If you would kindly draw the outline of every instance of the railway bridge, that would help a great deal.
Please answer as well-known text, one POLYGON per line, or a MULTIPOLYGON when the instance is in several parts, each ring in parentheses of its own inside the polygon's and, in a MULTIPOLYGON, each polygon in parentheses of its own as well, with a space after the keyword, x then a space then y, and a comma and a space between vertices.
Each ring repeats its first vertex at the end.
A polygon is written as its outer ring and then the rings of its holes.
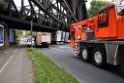
MULTIPOLYGON (((88 0, 0 0, 0 20, 3 25, 4 23, 5 28, 7 28, 9 29, 5 30, 6 32, 5 36, 7 35, 9 31, 6 30, 11 29, 29 30, 38 31, 46 32, 50 32, 58 30, 67 31, 69 31, 69 25, 72 23, 77 22, 79 21, 87 18, 87 13, 85 3, 88 0)), ((6 39, 5 41, 7 41, 6 39)))

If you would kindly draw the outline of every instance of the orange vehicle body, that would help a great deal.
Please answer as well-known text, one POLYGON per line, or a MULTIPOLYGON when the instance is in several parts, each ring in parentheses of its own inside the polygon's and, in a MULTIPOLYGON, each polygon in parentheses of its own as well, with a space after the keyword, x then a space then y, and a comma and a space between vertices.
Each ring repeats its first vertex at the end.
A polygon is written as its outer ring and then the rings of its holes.
POLYGON ((36 34, 35 41, 35 45, 38 46, 43 45, 41 46, 46 45, 47 46, 51 44, 51 33, 45 32, 37 32, 36 34))
POLYGON ((106 40, 104 41, 111 40, 124 40, 124 9, 122 10, 121 10, 117 7, 123 7, 121 6, 114 5, 110 6, 106 8, 102 9, 104 10, 99 11, 97 15, 92 18, 87 19, 83 21, 77 23, 71 24, 70 29, 70 35, 73 31, 75 38, 70 40, 70 45, 74 47, 74 45, 75 47, 77 43, 75 42, 78 40, 82 40, 83 41, 87 40, 87 32, 93 32, 96 39, 97 40, 106 40), (80 36, 80 39, 79 38, 80 36))
POLYGON ((43 41, 41 40, 42 38, 42 34, 37 34, 37 38, 36 36, 37 40, 36 38, 37 41, 35 41, 39 44, 43 41))
POLYGON ((74 47, 75 45, 76 47, 76 40, 78 40, 81 34, 81 32, 82 26, 79 24, 72 24, 70 27, 71 32, 69 33, 74 37, 71 38, 70 45, 74 47), (74 38, 74 39, 73 40, 73 38, 74 38))

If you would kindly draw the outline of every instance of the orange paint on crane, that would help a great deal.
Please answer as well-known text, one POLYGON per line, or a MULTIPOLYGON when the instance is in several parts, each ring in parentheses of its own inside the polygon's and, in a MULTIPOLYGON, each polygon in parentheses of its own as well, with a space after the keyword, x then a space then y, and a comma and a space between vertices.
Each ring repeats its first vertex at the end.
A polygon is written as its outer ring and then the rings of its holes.
POLYGON ((86 39, 87 35, 86 33, 89 31, 93 31, 95 35, 95 38, 99 40, 124 40, 124 6, 121 6, 113 5, 111 6, 110 6, 101 10, 102 11, 99 11, 97 15, 93 17, 77 23, 71 24, 70 29, 70 35, 73 31, 74 35, 74 39, 71 40, 71 42, 74 41, 72 45, 71 43, 71 46, 75 46, 78 39, 79 40, 83 40, 81 41, 88 40, 86 39), (81 37, 80 38, 80 39, 77 38, 81 37))
POLYGON ((70 28, 71 32, 70 33, 71 38, 70 41, 70 45, 74 47, 77 45, 76 40, 80 39, 82 26, 79 24, 72 24, 70 28))

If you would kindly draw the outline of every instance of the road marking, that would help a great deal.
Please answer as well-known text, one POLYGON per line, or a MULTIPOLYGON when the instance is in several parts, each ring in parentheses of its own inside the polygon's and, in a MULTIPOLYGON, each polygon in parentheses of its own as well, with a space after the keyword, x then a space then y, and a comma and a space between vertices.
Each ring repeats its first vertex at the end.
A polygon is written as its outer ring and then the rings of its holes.
POLYGON ((68 46, 59 46, 61 47, 57 47, 60 48, 71 48, 68 46))
POLYGON ((0 75, 2 73, 6 66, 7 66, 14 56, 14 55, 17 51, 17 49, 16 49, 9 59, 3 66, 0 70, 0 75))
POLYGON ((52 49, 56 49, 54 48, 49 48, 52 49))
POLYGON ((57 51, 64 52, 64 51, 57 49, 57 51))
POLYGON ((49 48, 55 50, 56 50, 60 52, 64 52, 65 51, 54 48, 49 48))

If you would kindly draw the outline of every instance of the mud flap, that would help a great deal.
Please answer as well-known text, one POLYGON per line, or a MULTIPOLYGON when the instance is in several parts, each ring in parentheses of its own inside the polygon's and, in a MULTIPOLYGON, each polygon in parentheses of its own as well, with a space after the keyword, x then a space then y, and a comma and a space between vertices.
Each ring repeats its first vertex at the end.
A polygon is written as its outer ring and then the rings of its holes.
POLYGON ((124 77, 124 55, 123 53, 120 57, 120 64, 119 64, 121 72, 121 76, 124 77))
POLYGON ((124 77, 124 45, 120 45, 119 48, 119 65, 121 72, 121 76, 124 77))

